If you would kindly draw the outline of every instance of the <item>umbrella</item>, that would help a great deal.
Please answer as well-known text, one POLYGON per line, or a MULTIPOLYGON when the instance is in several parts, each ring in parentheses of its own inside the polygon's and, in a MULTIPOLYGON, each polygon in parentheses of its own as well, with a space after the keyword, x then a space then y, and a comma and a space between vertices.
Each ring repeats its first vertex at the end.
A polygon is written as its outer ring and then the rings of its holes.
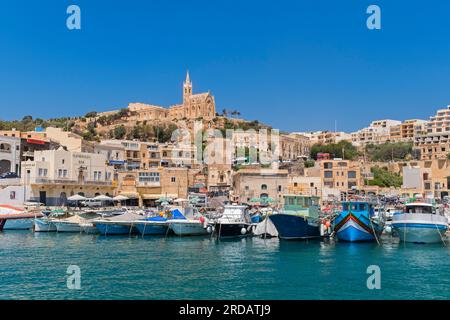
POLYGON ((169 202, 173 200, 170 198, 164 197, 162 197, 157 200, 155 201, 158 202, 169 202))
POLYGON ((269 203, 273 203, 275 200, 274 199, 270 197, 265 197, 267 198, 262 198, 263 202, 269 203))
POLYGON ((261 199, 259 198, 253 198, 249 200, 251 201, 250 202, 254 203, 261 202, 261 199))
POLYGON ((120 201, 118 202, 129 200, 129 198, 125 196, 121 195, 119 195, 113 198, 114 201, 120 201))
POLYGON ((86 197, 82 196, 77 194, 77 195, 72 196, 68 198, 67 199, 67 200, 72 201, 82 201, 87 199, 86 197))
POLYGON ((93 200, 100 201, 111 201, 114 199, 110 197, 105 195, 98 195, 100 196, 95 196, 97 197, 93 198, 93 200))
POLYGON ((188 200, 187 199, 179 198, 177 199, 175 199, 174 202, 176 203, 187 202, 188 200))

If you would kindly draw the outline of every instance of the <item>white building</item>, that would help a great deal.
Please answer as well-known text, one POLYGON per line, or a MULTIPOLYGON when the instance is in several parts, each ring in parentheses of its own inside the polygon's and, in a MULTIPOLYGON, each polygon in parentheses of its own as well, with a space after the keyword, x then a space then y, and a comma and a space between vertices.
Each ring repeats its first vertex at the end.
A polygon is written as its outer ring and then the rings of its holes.
POLYGON ((12 137, 0 136, 0 174, 11 172, 15 173, 20 174, 20 156, 21 152, 20 148, 21 144, 21 140, 20 137, 12 137))
POLYGON ((368 144, 379 144, 387 142, 390 140, 390 127, 401 125, 401 121, 386 119, 384 120, 377 120, 372 122, 369 126, 351 134, 352 136, 352 143, 356 146, 360 146, 368 144))
POLYGON ((114 188, 113 183, 113 167, 107 165, 107 159, 105 155, 88 153, 74 152, 67 151, 61 148, 57 150, 39 151, 35 152, 34 161, 30 161, 22 162, 22 184, 25 190, 25 195, 26 201, 37 201, 46 205, 53 206, 65 205, 67 198, 75 194, 80 194, 88 197, 92 197, 101 194, 113 195, 114 188))

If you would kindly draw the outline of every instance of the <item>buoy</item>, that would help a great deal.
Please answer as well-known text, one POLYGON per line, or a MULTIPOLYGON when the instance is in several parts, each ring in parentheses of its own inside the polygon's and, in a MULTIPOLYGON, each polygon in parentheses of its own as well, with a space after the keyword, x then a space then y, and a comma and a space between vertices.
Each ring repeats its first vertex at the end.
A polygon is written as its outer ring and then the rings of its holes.
POLYGON ((212 231, 212 227, 210 226, 208 226, 207 229, 206 229, 208 233, 211 233, 212 231))
POLYGON ((244 235, 247 233, 247 230, 244 228, 241 229, 241 234, 244 235))
POLYGON ((199 220, 201 223, 204 223, 205 219, 202 215, 199 220))
POLYGON ((330 221, 326 221, 325 226, 326 224, 326 226, 328 229, 331 225, 330 221))

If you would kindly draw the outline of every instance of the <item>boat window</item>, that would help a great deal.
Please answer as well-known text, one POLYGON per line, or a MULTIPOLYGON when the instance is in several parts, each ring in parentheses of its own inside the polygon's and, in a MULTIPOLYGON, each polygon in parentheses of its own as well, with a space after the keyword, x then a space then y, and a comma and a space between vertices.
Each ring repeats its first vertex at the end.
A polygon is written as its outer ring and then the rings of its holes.
POLYGON ((350 206, 350 210, 353 211, 357 211, 357 204, 351 204, 350 206))
POLYGON ((348 211, 349 205, 348 203, 344 203, 343 206, 343 211, 348 211))
POLYGON ((430 214, 434 213, 433 211, 433 207, 429 206, 407 206, 406 209, 406 213, 413 213, 426 214, 430 214))
POLYGON ((359 211, 365 211, 366 209, 366 205, 364 204, 359 204, 359 211))

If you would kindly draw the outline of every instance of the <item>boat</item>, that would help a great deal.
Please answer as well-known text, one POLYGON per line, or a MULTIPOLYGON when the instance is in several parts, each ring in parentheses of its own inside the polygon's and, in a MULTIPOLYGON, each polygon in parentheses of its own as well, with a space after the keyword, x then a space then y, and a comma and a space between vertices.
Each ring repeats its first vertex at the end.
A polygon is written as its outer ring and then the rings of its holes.
POLYGON ((392 219, 392 227, 402 242, 423 243, 433 243, 444 242, 446 233, 449 229, 448 220, 446 216, 438 211, 434 205, 426 202, 415 201, 406 204, 403 212, 395 214, 392 219))
POLYGON ((300 195, 283 195, 284 205, 282 210, 275 214, 270 215, 269 218, 277 230, 279 239, 290 240, 304 240, 318 238, 322 236, 320 229, 321 222, 319 216, 321 212, 319 205, 319 197, 300 195))
POLYGON ((136 226, 139 221, 145 219, 144 215, 137 214, 130 210, 120 215, 113 216, 94 220, 93 224, 101 235, 125 235, 134 234, 138 232, 136 226))
POLYGON ((225 205, 223 212, 209 222, 207 228, 207 232, 212 234, 218 239, 226 238, 245 237, 252 235, 252 224, 247 210, 247 206, 239 205, 225 205))
MULTIPOLYGON (((33 218, 23 218, 17 219, 9 218, 11 219, 7 219, 4 223, 3 230, 28 230, 32 228, 33 222, 33 218)), ((9 205, 4 204, 0 204, 0 216, 3 215, 12 215, 16 214, 21 215, 26 213, 24 209, 9 205)))
POLYGON ((76 214, 64 219, 50 219, 51 224, 55 226, 57 232, 80 233, 84 232, 85 233, 96 233, 97 231, 92 221, 99 216, 97 214, 88 212, 83 212, 85 213, 76 214))
POLYGON ((339 240, 351 242, 368 241, 376 241, 384 230, 383 214, 381 210, 378 211, 378 216, 376 217, 374 206, 372 203, 364 201, 342 202, 342 210, 334 220, 334 233, 339 240))
POLYGON ((34 232, 56 232, 57 230, 56 225, 52 222, 56 219, 60 218, 62 219, 68 213, 64 210, 62 209, 57 209, 55 210, 46 210, 42 211, 43 217, 41 218, 35 218, 33 222, 33 228, 34 232))
POLYGON ((173 231, 175 235, 182 236, 197 236, 204 235, 208 234, 206 227, 206 220, 204 216, 199 213, 196 209, 188 207, 189 208, 185 208, 185 216, 179 212, 173 219, 169 220, 169 228, 173 231))

